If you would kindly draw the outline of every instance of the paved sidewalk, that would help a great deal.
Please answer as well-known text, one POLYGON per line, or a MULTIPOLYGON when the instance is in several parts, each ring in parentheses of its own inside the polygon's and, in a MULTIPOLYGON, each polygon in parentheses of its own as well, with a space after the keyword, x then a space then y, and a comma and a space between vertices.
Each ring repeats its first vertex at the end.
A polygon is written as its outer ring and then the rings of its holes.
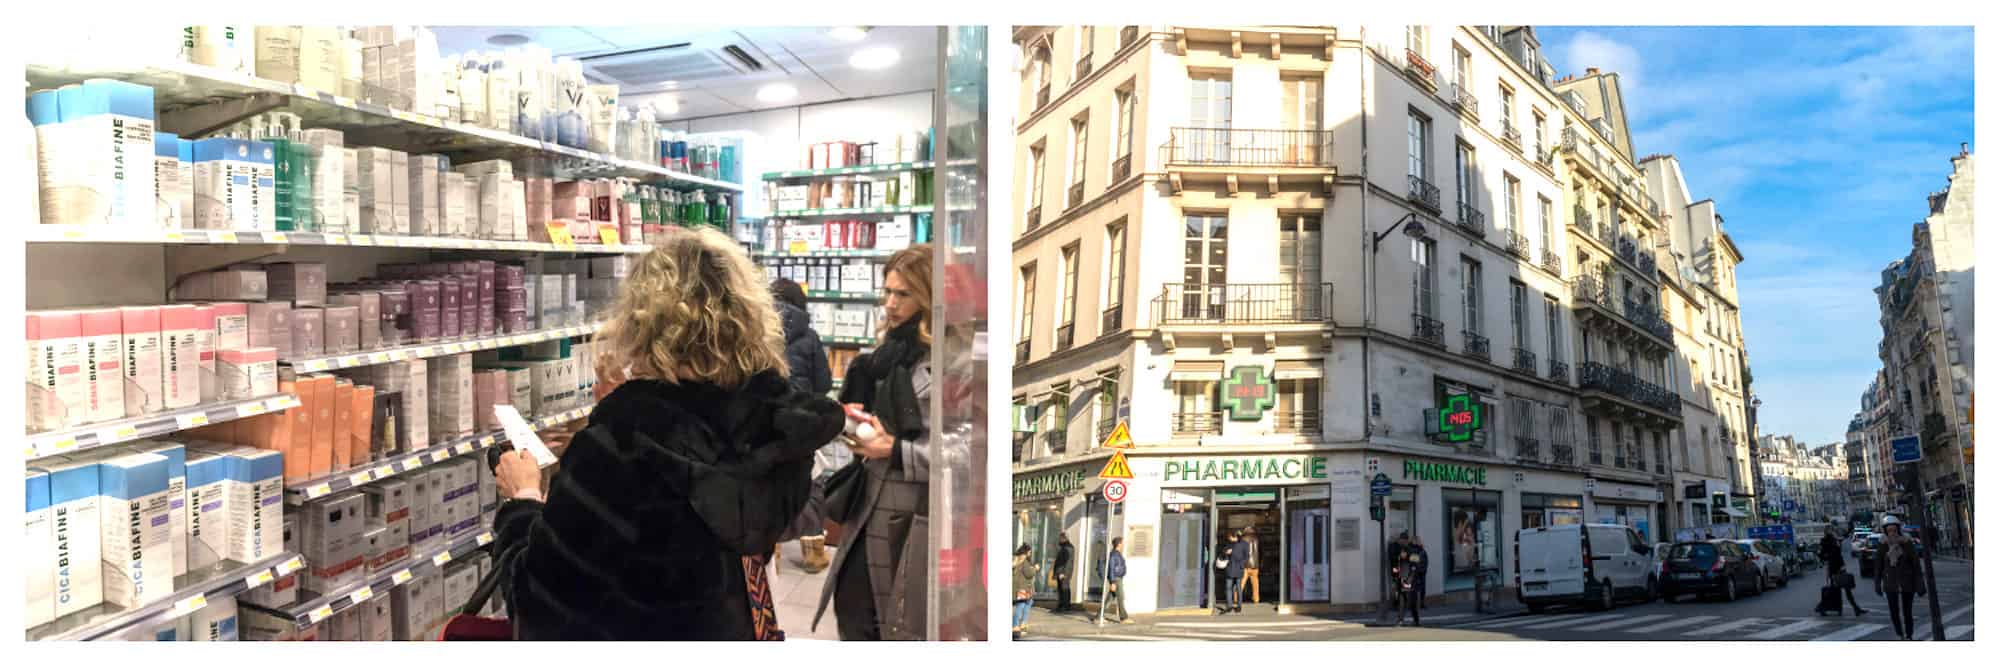
MULTIPOLYGON (((1162 613, 1134 614, 1130 624, 1120 624, 1108 618, 1102 626, 1097 625, 1097 605, 1094 601, 1061 615, 1052 611, 1052 603, 1040 602, 1030 613, 1026 639, 1066 639, 1071 640, 1128 639, 1134 636, 1152 636, 1164 639, 1234 639, 1255 640, 1286 639, 1309 640, 1324 639, 1320 635, 1337 631, 1355 632, 1395 626, 1394 612, 1382 623, 1373 612, 1322 613, 1314 612, 1279 614, 1273 604, 1245 605, 1245 612, 1217 616, 1207 610, 1170 610, 1162 613), (1293 630, 1283 634, 1277 630, 1293 630)), ((1422 610, 1425 625, 1451 625, 1497 619, 1526 612, 1525 608, 1509 597, 1485 612, 1475 611, 1471 603, 1433 603, 1422 610)))

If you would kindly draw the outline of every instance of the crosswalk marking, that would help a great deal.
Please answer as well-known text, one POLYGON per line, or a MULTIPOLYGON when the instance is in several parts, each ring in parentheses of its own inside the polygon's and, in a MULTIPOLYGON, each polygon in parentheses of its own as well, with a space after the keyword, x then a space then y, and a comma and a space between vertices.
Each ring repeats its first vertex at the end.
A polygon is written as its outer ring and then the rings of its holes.
POLYGON ((1629 629, 1623 631, 1629 633, 1646 633, 1662 631, 1703 623, 1720 619, 1720 616, 1693 616, 1646 627, 1629 629))
POLYGON ((1751 626, 1766 619, 1752 617, 1754 618, 1746 618, 1707 627, 1684 633, 1683 636, 1709 636, 1727 633, 1742 628, 1751 626))
POLYGON ((1522 629, 1550 629, 1618 618, 1623 615, 1607 616, 1582 615, 1577 617, 1564 619, 1543 623, 1522 626, 1522 629))
POLYGON ((1630 625, 1671 618, 1672 614, 1653 614, 1614 620, 1572 628, 1571 631, 1600 631, 1630 625))
POLYGON ((1954 640, 1968 633, 1973 629, 1973 625, 1969 624, 1950 626, 1946 631, 1945 636, 1946 640, 1954 640))
POLYGON ((1426 615, 1427 618, 1433 621, 1442 621, 1481 615, 1473 612, 1466 612, 1464 613, 1457 613, 1438 615, 1426 615))
POLYGON ((1320 620, 1298 620, 1296 621, 1267 621, 1219 622, 1165 622, 1153 624, 1157 627, 1218 628, 1251 627, 1261 628, 1278 627, 1319 626, 1339 626, 1352 624, 1342 621, 1320 620))
MULTIPOLYGON (((1469 624, 1460 627, 1471 629, 1493 629, 1509 627, 1541 622, 1548 620, 1549 616, 1532 615, 1520 618, 1512 618, 1469 624)), ((1579 618, 1583 615, 1577 615, 1566 618, 1579 618)))
POLYGON ((1776 639, 1789 635, 1804 632, 1823 625, 1827 625, 1828 621, 1812 619, 1804 619, 1780 627, 1749 635, 1747 639, 1763 640, 1776 639))
POLYGON ((1162 637, 1139 635, 1113 634, 1102 634, 1091 636, 1094 638, 1139 641, 1174 641, 1176 637, 1162 637))
POLYGON ((1238 634, 1212 633, 1199 632, 1179 631, 1174 634, 1174 638, 1185 638, 1222 639, 1244 639, 1244 637, 1238 634))
POLYGON ((1814 638, 1810 641, 1850 641, 1862 638, 1889 627, 1885 624, 1859 624, 1846 627, 1814 638))
POLYGON ((1971 611, 1972 607, 1968 605, 1950 612, 1940 617, 1940 621, 1948 623, 1955 618, 1971 611))
POLYGON ((1234 630, 1231 632, 1262 636, 1285 635, 1297 634, 1300 630, 1280 630, 1258 629, 1249 629, 1234 630))

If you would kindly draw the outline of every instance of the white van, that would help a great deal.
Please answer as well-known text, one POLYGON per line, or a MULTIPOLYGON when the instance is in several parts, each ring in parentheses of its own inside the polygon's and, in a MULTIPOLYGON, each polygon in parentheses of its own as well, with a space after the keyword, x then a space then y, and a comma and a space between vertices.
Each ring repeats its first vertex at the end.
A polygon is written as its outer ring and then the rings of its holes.
POLYGON ((1516 582, 1519 599, 1533 613, 1553 604, 1589 604, 1600 610, 1612 609, 1619 597, 1651 599, 1657 589, 1652 557, 1653 547, 1645 543, 1634 529, 1618 524, 1573 524, 1522 529, 1517 532, 1515 543, 1516 582))

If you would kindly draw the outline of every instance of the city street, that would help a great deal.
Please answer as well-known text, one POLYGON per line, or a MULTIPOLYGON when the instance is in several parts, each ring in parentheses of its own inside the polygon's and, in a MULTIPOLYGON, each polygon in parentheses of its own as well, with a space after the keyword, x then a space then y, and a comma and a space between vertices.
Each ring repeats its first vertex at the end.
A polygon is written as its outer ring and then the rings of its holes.
MULTIPOLYGON (((1231 641, 1258 640, 1318 641, 1341 640, 1403 641, 1512 640, 1599 641, 1853 641, 1894 639, 1884 597, 1874 594, 1871 579, 1860 578, 1855 597, 1867 614, 1823 617, 1812 612, 1825 570, 1816 568, 1790 580, 1789 585, 1732 602, 1683 597, 1673 605, 1660 600, 1626 603, 1608 612, 1560 608, 1539 614, 1518 613, 1489 618, 1461 609, 1443 609, 1425 615, 1425 627, 1369 627, 1373 617, 1319 618, 1304 615, 1152 616, 1133 624, 1095 627, 1080 615, 1056 616, 1038 608, 1030 623, 1029 640, 1171 641, 1176 640, 1231 641)), ((1974 640, 1972 568, 1969 562, 1952 560, 1936 563, 1940 608, 1948 640, 1974 640)), ((1913 608, 1918 620, 1917 640, 1931 638, 1929 600, 1919 597, 1913 608)))

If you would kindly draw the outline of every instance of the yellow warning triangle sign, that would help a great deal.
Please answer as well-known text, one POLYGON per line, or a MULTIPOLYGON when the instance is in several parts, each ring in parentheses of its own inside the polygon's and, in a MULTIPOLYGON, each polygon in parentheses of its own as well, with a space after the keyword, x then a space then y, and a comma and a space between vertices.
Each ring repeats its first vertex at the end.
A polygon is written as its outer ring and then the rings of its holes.
POLYGON ((1114 450, 1114 454, 1097 477, 1103 479, 1131 479, 1133 476, 1122 450, 1114 450))
POLYGON ((1112 432, 1101 444, 1102 448, 1121 449, 1133 447, 1133 442, 1125 422, 1120 421, 1112 432))

